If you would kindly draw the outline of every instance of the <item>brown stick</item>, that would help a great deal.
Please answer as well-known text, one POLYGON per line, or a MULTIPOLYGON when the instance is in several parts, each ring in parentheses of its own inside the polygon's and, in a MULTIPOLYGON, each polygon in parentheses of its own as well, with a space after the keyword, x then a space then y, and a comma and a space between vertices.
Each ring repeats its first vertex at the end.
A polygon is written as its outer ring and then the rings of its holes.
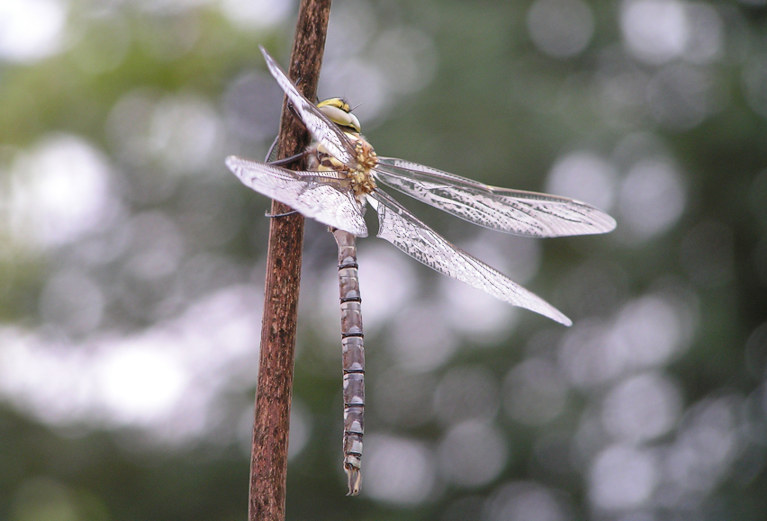
MULTIPOLYGON (((285 509, 288 438, 291 397, 303 234, 303 216, 296 214, 273 218, 270 225, 259 369, 256 397, 250 476, 248 520, 253 521, 285 521, 285 509)), ((315 99, 330 10, 330 0, 301 0, 293 48, 289 68, 289 77, 301 79, 299 87, 308 99, 315 99)), ((310 136, 284 103, 279 137, 278 154, 280 158, 296 154, 307 147, 310 136)), ((290 212, 290 208, 274 200, 270 211, 274 215, 290 212)))

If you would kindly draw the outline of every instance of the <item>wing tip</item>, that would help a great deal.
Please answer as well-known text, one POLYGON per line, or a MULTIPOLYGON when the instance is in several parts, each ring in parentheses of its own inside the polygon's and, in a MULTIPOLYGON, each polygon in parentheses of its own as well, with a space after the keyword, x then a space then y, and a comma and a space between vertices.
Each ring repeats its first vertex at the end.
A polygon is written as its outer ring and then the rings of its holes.
POLYGON ((565 326, 566 327, 571 327, 573 324, 572 320, 568 317, 560 312, 559 312, 554 316, 548 318, 551 318, 557 322, 565 326))
POLYGON ((250 163, 251 161, 235 155, 230 155, 225 158, 224 162, 228 169, 232 172, 239 176, 239 171, 246 163, 250 163))
POLYGON ((594 212, 589 219, 575 225, 566 230, 554 227, 550 228, 547 234, 542 237, 562 237, 573 236, 596 235, 604 234, 612 232, 617 227, 617 221, 610 215, 596 208, 590 207, 594 212))
POLYGON ((568 327, 572 326, 573 322, 570 318, 542 298, 520 286, 520 288, 527 297, 523 300, 508 301, 513 305, 527 309, 568 327))
POLYGON ((556 322, 564 326, 569 327, 573 325, 573 323, 571 319, 559 310, 542 299, 538 298, 538 305, 529 305, 531 306, 514 304, 539 314, 556 322))
MULTIPOLYGON (((269 70, 273 77, 281 83, 280 80, 282 78, 289 82, 287 75, 281 68, 274 58, 270 55, 262 45, 258 45, 266 62, 269 70)), ((283 86, 283 91, 285 88, 283 86)))
POLYGON ((595 215, 592 223, 594 227, 594 234, 600 234, 612 232, 617 226, 617 221, 610 215, 605 212, 595 209, 597 213, 595 215))

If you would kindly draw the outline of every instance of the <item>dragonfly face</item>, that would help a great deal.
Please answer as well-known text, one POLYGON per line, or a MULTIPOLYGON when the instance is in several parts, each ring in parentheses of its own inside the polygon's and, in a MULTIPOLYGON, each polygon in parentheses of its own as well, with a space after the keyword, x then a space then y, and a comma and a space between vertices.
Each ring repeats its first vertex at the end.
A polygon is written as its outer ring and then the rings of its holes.
POLYGON ((371 193, 376 187, 375 181, 371 172, 377 163, 377 156, 371 145, 360 135, 361 129, 360 124, 347 102, 341 98, 329 98, 318 103, 317 107, 329 120, 340 128, 354 147, 354 161, 352 165, 340 161, 319 142, 309 150, 310 156, 309 169, 316 168, 320 171, 332 171, 344 173, 357 199, 364 205, 364 196, 371 193))
POLYGON ((317 107, 321 112, 327 116, 329 120, 339 126, 344 131, 358 134, 361 133, 361 127, 359 121, 353 113, 349 104, 342 98, 335 97, 324 100, 317 103, 317 107))
POLYGON ((286 94, 293 108, 315 139, 308 151, 309 170, 294 171, 233 156, 227 158, 226 165, 246 185, 256 191, 290 206, 299 212, 329 226, 339 246, 339 283, 341 298, 344 371, 344 466, 349 482, 349 494, 359 493, 364 409, 364 354, 357 270, 355 238, 367 236, 363 207, 368 203, 378 214, 379 227, 377 235, 420 262, 439 272, 468 284, 510 304, 528 309, 568 326, 572 323, 562 312, 493 268, 458 248, 429 227, 377 185, 384 185, 479 226, 502 232, 537 238, 605 233, 615 228, 615 221, 610 216, 583 202, 552 195, 494 187, 431 167, 396 158, 377 156, 371 145, 361 136, 359 121, 342 98, 330 98, 315 105, 304 97, 267 52, 261 49, 271 73, 286 94))

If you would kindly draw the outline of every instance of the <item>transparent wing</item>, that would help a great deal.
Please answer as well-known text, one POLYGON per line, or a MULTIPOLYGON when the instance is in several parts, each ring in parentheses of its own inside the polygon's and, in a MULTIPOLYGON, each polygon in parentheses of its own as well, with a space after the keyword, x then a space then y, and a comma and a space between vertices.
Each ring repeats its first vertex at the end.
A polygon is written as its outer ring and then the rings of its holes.
POLYGON ((262 194, 290 206, 302 214, 329 226, 343 230, 359 237, 367 237, 367 230, 363 216, 363 207, 354 196, 347 184, 333 176, 333 172, 300 172, 248 160, 233 155, 226 158, 226 165, 245 185, 262 194))
POLYGON ((572 199, 545 194, 500 188, 487 185, 427 166, 396 158, 379 157, 373 176, 383 184, 406 194, 439 209, 471 222, 490 229, 520 235, 536 237, 550 237, 604 233, 615 229, 615 220, 605 213, 585 203, 572 199))
POLYGON ((516 283, 501 273, 453 245, 419 220, 395 200, 380 190, 376 190, 367 196, 368 201, 378 213, 379 221, 378 237, 385 239, 410 256, 436 271, 466 283, 508 303, 531 310, 568 326, 572 324, 571 320, 554 307, 516 283))
POLYGON ((338 126, 334 124, 311 102, 304 97, 265 49, 261 46, 260 48, 272 75, 285 93, 293 107, 316 141, 320 142, 332 156, 345 163, 352 164, 356 163, 354 147, 338 126))

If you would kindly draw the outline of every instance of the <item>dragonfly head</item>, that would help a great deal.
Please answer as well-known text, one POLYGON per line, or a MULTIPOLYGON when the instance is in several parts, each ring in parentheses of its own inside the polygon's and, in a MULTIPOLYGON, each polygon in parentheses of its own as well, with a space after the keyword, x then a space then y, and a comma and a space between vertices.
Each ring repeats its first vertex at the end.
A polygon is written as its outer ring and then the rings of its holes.
POLYGON ((352 113, 351 108, 347 102, 342 98, 331 98, 321 101, 317 105, 318 109, 334 123, 341 127, 343 131, 359 134, 361 131, 360 123, 356 116, 352 113))

